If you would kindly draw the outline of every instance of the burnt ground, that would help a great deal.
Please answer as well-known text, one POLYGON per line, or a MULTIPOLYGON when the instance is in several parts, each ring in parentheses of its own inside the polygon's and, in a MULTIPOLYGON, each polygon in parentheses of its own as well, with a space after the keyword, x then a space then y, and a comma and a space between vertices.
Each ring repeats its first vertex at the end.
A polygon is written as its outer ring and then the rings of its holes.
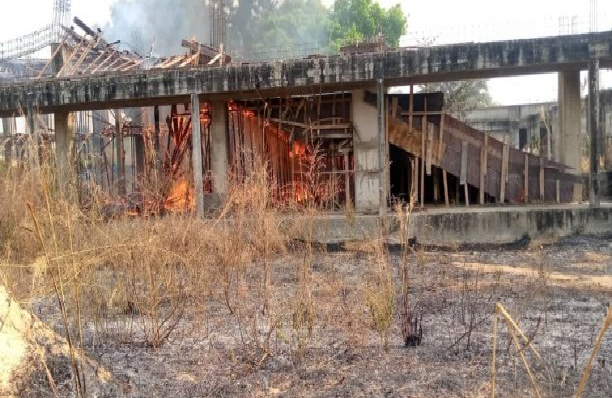
MULTIPOLYGON (((387 349, 374 329, 369 297, 382 278, 375 254, 366 247, 339 253, 317 253, 311 263, 309 284, 300 285, 298 269, 303 257, 288 254, 274 259, 272 267, 272 299, 267 313, 261 312, 258 275, 250 270, 234 290, 229 308, 223 298, 223 278, 214 279, 209 290, 185 300, 185 313, 168 341, 157 349, 142 343, 142 323, 146 315, 125 310, 106 320, 86 323, 84 330, 88 354, 113 371, 131 397, 488 397, 492 348, 493 309, 496 302, 502 302, 543 357, 542 362, 524 350, 544 397, 572 397, 612 298, 612 245, 606 238, 574 237, 542 246, 532 243, 528 249, 488 251, 417 251, 409 255, 410 308, 414 314, 422 314, 423 338, 421 346, 406 348, 402 345, 399 299, 396 303, 387 349)), ((535 395, 504 322, 499 322, 496 395, 502 397, 526 397, 535 395)), ((585 397, 612 397, 612 331, 608 331, 593 369, 585 397)), ((41 304, 37 312, 61 333, 56 310, 41 304)), ((389 254, 395 286, 398 290, 401 253, 389 254)))

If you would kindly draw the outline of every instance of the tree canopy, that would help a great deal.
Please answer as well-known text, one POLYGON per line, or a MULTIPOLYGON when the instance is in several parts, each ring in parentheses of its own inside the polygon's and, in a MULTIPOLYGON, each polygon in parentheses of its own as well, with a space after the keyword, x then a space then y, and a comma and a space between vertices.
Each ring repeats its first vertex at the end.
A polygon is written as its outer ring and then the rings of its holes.
POLYGON ((336 0, 331 10, 330 36, 331 42, 340 45, 373 37, 379 34, 383 35, 387 44, 392 47, 398 47, 401 36, 406 33, 407 21, 407 17, 403 12, 399 3, 392 7, 386 10, 381 7, 379 3, 373 0, 336 0))
POLYGON ((323 6, 320 0, 285 0, 273 7, 263 10, 242 39, 241 47, 249 49, 265 51, 271 47, 286 48, 295 45, 313 45, 327 42, 328 38, 327 27, 329 23, 329 10, 323 6))
POLYGON ((427 84, 422 87, 423 92, 442 92, 444 95, 446 111, 460 119, 464 119, 469 112, 479 107, 491 106, 493 102, 488 89, 488 84, 486 80, 478 79, 476 80, 470 80, 451 82, 446 82, 427 84))

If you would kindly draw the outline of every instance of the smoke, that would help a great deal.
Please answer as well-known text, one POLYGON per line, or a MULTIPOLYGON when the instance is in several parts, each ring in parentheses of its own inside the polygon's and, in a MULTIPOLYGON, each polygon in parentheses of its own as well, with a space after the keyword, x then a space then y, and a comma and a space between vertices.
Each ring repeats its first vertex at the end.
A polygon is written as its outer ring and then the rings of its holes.
POLYGON ((111 7, 111 22, 103 28, 107 40, 111 42, 121 40, 122 46, 147 56, 153 46, 154 55, 165 56, 185 52, 181 47, 181 40, 194 38, 203 43, 209 41, 208 3, 204 0, 120 0, 111 7))
MULTIPOLYGON (((154 44, 154 55, 163 56, 184 53, 185 49, 181 48, 181 40, 194 38, 201 43, 210 43, 209 0, 119 0, 111 7, 111 21, 104 29, 106 39, 111 42, 120 40, 125 48, 147 55, 154 44)), ((230 52, 247 49, 258 51, 276 47, 284 48, 296 45, 318 43, 328 40, 328 31, 329 9, 324 6, 320 0, 225 0, 227 16, 227 42, 224 47, 230 52)))

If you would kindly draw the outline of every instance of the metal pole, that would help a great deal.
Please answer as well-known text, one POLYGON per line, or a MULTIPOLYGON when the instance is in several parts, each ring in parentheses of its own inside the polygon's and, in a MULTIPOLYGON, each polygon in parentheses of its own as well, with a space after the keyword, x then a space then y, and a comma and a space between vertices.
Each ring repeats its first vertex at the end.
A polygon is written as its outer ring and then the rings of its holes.
POLYGON ((197 94, 191 94, 191 101, 192 123, 192 148, 193 170, 196 207, 196 214, 199 218, 204 216, 204 196, 203 177, 202 173, 203 167, 201 148, 201 135, 200 112, 200 102, 197 94))
POLYGON ((598 207, 600 202, 599 191, 599 169, 600 153, 599 140, 600 130, 599 121, 600 103, 599 92, 599 59, 594 57, 589 60, 588 81, 589 79, 589 111, 590 133, 590 162, 589 185, 589 203, 591 207, 598 207))
POLYGON ((385 128, 386 124, 385 119, 385 92, 383 79, 378 79, 377 84, 378 132, 378 136, 379 142, 378 151, 379 183, 380 190, 379 191, 379 213, 381 217, 385 216, 387 208, 386 191, 386 133, 385 128))

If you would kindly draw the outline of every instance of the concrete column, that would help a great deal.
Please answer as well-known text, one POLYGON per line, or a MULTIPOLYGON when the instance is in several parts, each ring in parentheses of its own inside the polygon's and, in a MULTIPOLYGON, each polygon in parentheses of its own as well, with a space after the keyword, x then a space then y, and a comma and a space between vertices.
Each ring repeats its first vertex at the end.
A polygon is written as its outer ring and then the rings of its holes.
POLYGON ((125 157, 124 142, 123 127, 122 110, 117 109, 114 111, 115 117, 115 144, 117 164, 118 168, 117 183, 117 194, 123 196, 127 194, 126 185, 126 176, 125 157))
POLYGON ((55 135, 56 169, 58 180, 62 189, 70 182, 70 175, 72 174, 71 165, 72 153, 75 134, 75 117, 74 113, 66 112, 59 112, 54 114, 55 135))
POLYGON ((4 159, 7 166, 10 166, 12 162, 12 138, 10 126, 10 120, 5 117, 2 121, 3 135, 2 142, 5 142, 3 149, 4 153, 4 159))
MULTIPOLYGON (((558 138, 558 142, 556 142, 554 157, 574 170, 576 174, 582 174, 581 165, 581 155, 582 151, 581 138, 581 118, 582 106, 580 92, 580 70, 559 71, 558 78, 559 127, 558 138)), ((582 200, 582 184, 576 184, 574 191, 574 201, 578 201, 582 200)))
POLYGON ((378 145, 379 149, 378 158, 380 180, 379 199, 379 214, 382 219, 385 216, 387 208, 387 155, 388 149, 387 145, 386 124, 386 103, 384 83, 382 79, 379 79, 377 83, 377 106, 378 128, 378 145))
POLYGON ((32 102, 32 98, 29 98, 26 113, 26 118, 27 128, 29 132, 31 141, 29 151, 29 156, 30 166, 34 169, 39 169, 41 165, 42 149, 42 142, 39 129, 37 128, 35 108, 32 102))
POLYGON ((202 173, 203 165, 201 150, 197 150, 201 147, 201 135, 200 112, 200 102, 197 94, 191 94, 191 101, 192 127, 192 142, 193 152, 192 156, 193 164, 194 188, 195 192, 196 208, 196 214, 199 218, 204 216, 204 198, 203 177, 202 173))
POLYGON ((551 114, 551 118, 552 140, 552 147, 551 147, 553 159, 556 162, 560 162, 559 144, 560 138, 560 128, 559 111, 559 107, 552 107, 551 114))
POLYGON ((599 59, 595 58, 590 58, 589 63, 588 77, 589 85, 589 113, 588 111, 590 129, 589 133, 590 143, 590 149, 589 198, 589 204, 594 207, 599 206, 600 200, 600 193, 599 168, 601 160, 601 154, 600 137, 601 133, 600 128, 600 109, 599 86, 599 59))
POLYGON ((356 90, 352 92, 352 111, 354 131, 353 143, 354 147, 355 181, 355 210, 362 212, 378 212, 381 204, 381 188, 379 148, 380 143, 379 128, 377 124, 378 118, 377 108, 366 103, 364 90, 356 90))
POLYGON ((229 177, 228 142, 227 125, 228 125, 227 104, 224 102, 213 102, 211 105, 212 110, 211 139, 211 163, 213 182, 213 192, 219 195, 221 200, 228 193, 229 177))
POLYGON ((161 164, 162 158, 161 153, 160 134, 161 136, 160 121, 160 111, 159 106, 155 105, 154 108, 154 135, 155 167, 156 170, 161 170, 161 164))

